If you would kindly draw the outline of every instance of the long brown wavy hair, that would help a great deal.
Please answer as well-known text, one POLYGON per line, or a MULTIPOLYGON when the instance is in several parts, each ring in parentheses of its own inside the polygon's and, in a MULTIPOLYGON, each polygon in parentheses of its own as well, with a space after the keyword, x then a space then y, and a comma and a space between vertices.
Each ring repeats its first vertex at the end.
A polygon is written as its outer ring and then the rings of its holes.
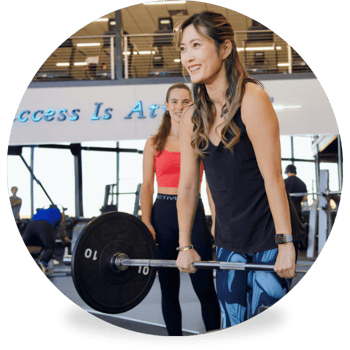
MULTIPOLYGON (((221 132, 221 139, 224 147, 233 152, 234 146, 239 142, 241 131, 235 123, 233 119, 238 109, 241 105, 246 83, 251 82, 263 86, 257 79, 250 78, 248 74, 240 61, 234 39, 234 32, 232 27, 228 20, 221 14, 208 11, 201 12, 203 13, 193 15, 177 27, 174 39, 177 47, 179 48, 184 29, 192 24, 198 33, 214 42, 218 54, 222 44, 227 40, 230 40, 232 44, 232 50, 229 56, 225 60, 226 76, 228 83, 228 88, 225 94, 225 104, 223 110, 223 122, 217 128, 223 126, 221 132), (225 137, 228 128, 233 137, 229 140, 225 137)), ((205 85, 194 83, 193 88, 194 101, 195 109, 192 118, 195 128, 194 132, 192 136, 191 144, 197 156, 204 157, 205 151, 209 145, 209 132, 214 123, 216 113, 216 109, 208 95, 205 85), (204 148, 200 148, 202 143, 204 142, 204 148)))
MULTIPOLYGON (((171 126, 171 117, 168 111, 166 111, 163 116, 162 122, 161 123, 156 134, 154 135, 153 136, 153 144, 159 156, 161 154, 165 146, 167 138, 170 132, 171 126)), ((190 96, 192 100, 192 95, 191 90, 186 84, 182 83, 176 83, 169 88, 166 95, 166 102, 169 103, 169 97, 172 90, 177 89, 184 89, 188 91, 190 95, 190 96)))

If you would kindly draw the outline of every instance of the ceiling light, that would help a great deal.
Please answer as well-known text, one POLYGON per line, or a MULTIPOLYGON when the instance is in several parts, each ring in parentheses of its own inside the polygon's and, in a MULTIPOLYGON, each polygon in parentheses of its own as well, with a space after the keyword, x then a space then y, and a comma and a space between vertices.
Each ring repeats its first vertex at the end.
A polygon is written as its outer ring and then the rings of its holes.
POLYGON ((77 66, 82 66, 87 65, 87 62, 75 62, 74 65, 77 66))
POLYGON ((141 55, 144 55, 151 54, 151 53, 155 54, 157 52, 153 51, 152 52, 150 51, 139 51, 140 56, 141 55))
POLYGON ((275 110, 276 111, 281 111, 287 109, 298 109, 302 108, 302 107, 298 105, 292 106, 294 105, 273 105, 273 107, 275 110))
POLYGON ((268 51, 275 50, 273 49, 281 50, 281 48, 282 47, 278 46, 276 48, 272 46, 273 47, 251 47, 241 48, 237 48, 237 51, 268 51))
POLYGON ((182 61, 179 59, 174 59, 174 62, 178 62, 177 63, 182 61))
POLYGON ((172 4, 183 4, 187 2, 185 1, 169 1, 163 0, 159 0, 157 1, 142 3, 145 5, 155 5, 172 4))
POLYGON ((97 19, 93 22, 104 22, 110 20, 107 18, 100 18, 98 19, 97 19))
POLYGON ((288 67, 291 65, 288 63, 278 63, 278 66, 281 67, 288 67))
MULTIPOLYGON (((129 52, 128 50, 126 54, 129 55, 131 54, 136 55, 139 53, 137 51, 129 52)), ((125 52, 122 53, 125 55, 125 52)))
POLYGON ((68 66, 71 64, 67 63, 57 63, 56 66, 68 66))
POLYGON ((100 46, 100 43, 78 43, 77 46, 81 47, 94 46, 100 46))

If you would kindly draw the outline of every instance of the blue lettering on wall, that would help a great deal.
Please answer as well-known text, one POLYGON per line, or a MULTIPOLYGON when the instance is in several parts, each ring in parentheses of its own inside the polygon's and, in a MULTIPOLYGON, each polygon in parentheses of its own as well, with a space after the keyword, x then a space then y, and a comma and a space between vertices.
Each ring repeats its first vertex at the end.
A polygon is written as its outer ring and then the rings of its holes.
POLYGON ((67 116, 64 114, 68 112, 67 109, 60 109, 58 113, 59 113, 59 117, 57 119, 58 121, 62 121, 66 120, 67 116))
POLYGON ((42 114, 45 112, 42 110, 38 110, 34 112, 33 112, 32 116, 32 120, 35 122, 39 122, 42 118, 42 116, 36 116, 40 113, 42 114))
MULTIPOLYGON (((91 120, 100 120, 99 114, 100 108, 103 103, 95 103, 96 106, 94 114, 90 119, 91 120)), ((105 110, 105 115, 102 115, 101 118, 105 120, 111 119, 112 117, 112 116, 109 112, 113 111, 113 109, 112 108, 108 108, 106 109, 105 110)))
MULTIPOLYGON (((131 117, 134 112, 138 112, 139 114, 138 119, 142 119, 146 118, 143 113, 142 101, 138 101, 131 111, 124 119, 132 119, 132 117, 131 117)), ((150 109, 150 113, 149 117, 153 119, 154 118, 157 116, 155 113, 156 110, 160 108, 160 106, 155 104, 153 104, 148 107, 149 111, 150 109)), ((162 109, 165 110, 167 110, 166 109, 165 105, 162 105, 162 109)))
MULTIPOLYGON (((38 122, 42 120, 44 120, 48 122, 50 122, 55 119, 54 116, 57 112, 53 109, 51 108, 45 111, 41 110, 37 110, 32 113, 31 118, 34 122, 38 122)), ((22 123, 27 122, 29 118, 24 115, 26 114, 31 114, 31 110, 24 110, 19 113, 17 117, 14 121, 18 120, 22 123)), ((63 108, 58 111, 59 116, 57 118, 58 121, 63 121, 67 119, 68 117, 65 113, 68 113, 67 109, 63 108)), ((75 109, 73 110, 72 111, 72 116, 69 116, 70 121, 77 121, 79 118, 78 112, 80 112, 80 109, 75 109)), ((108 114, 106 119, 112 117, 108 114)))
POLYGON ((28 119, 28 117, 25 117, 23 118, 24 113, 25 114, 30 114, 30 111, 29 110, 25 110, 25 111, 20 112, 18 116, 18 120, 22 123, 27 121, 28 119))
POLYGON ((72 111, 72 115, 74 116, 69 116, 69 118, 71 121, 75 121, 79 119, 79 115, 76 113, 81 111, 79 110, 81 109, 76 109, 72 111))
MULTIPOLYGON (((56 112, 54 108, 50 108, 45 111, 39 109, 34 111, 33 113, 29 110, 24 110, 20 112, 17 117, 14 121, 18 120, 19 122, 24 123, 29 120, 29 116, 26 116, 26 114, 31 115, 31 119, 35 122, 39 122, 42 120, 49 122, 54 121, 56 112)), ((62 108, 58 110, 58 114, 56 119, 61 122, 68 119, 71 121, 76 121, 80 119, 79 113, 81 109, 75 109, 71 111, 71 116, 66 108, 62 108)), ((97 121, 101 119, 104 120, 108 120, 112 118, 112 114, 113 108, 108 108, 104 109, 104 114, 100 116, 100 110, 103 103, 99 102, 95 104, 95 110, 93 115, 89 120, 97 121)), ((132 109, 131 112, 123 119, 132 119, 132 113, 138 113, 137 119, 145 119, 146 117, 143 112, 143 106, 142 101, 138 101, 132 109)), ((156 111, 161 108, 166 111, 165 105, 152 104, 148 108, 150 111, 149 117, 153 119, 157 116, 156 111)))
POLYGON ((151 112, 150 114, 150 118, 154 118, 158 115, 155 114, 155 110, 159 109, 159 106, 155 104, 152 104, 152 105, 147 108, 149 108, 151 112))
POLYGON ((55 114, 55 110, 51 109, 50 109, 46 111, 44 117, 45 120, 47 121, 51 121, 55 118, 53 117, 55 114))
POLYGON ((142 101, 138 101, 135 106, 134 106, 132 110, 124 119, 131 119, 131 115, 134 113, 139 113, 138 119, 142 119, 145 118, 143 114, 143 112, 142 101))
POLYGON ((99 117, 99 112, 100 108, 103 103, 95 103, 96 107, 94 115, 89 119, 93 120, 97 120, 101 119, 99 117))
POLYGON ((109 120, 107 119, 111 119, 112 116, 109 112, 114 110, 112 108, 108 108, 106 109, 105 110, 105 115, 102 116, 102 119, 109 120))

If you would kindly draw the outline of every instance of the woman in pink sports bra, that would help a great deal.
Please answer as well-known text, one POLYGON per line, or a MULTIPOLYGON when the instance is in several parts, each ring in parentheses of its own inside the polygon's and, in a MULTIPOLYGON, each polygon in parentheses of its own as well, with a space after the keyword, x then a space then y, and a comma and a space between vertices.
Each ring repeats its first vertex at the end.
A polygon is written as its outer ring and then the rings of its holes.
MULTIPOLYGON (((143 182, 141 190, 141 198, 142 220, 148 227, 158 245, 158 259, 165 260, 177 260, 179 233, 176 203, 180 172, 180 166, 179 129, 182 112, 185 107, 191 104, 191 90, 187 85, 180 83, 171 86, 167 92, 165 105, 166 109, 160 126, 156 135, 149 138, 146 143, 143 155, 143 182), (154 184, 154 176, 155 172, 158 188, 156 200, 153 204, 154 184)), ((179 300, 180 274, 177 269, 169 268, 159 268, 158 273, 162 297, 162 312, 169 336, 182 336, 182 324, 181 309, 179 300)), ((201 305, 202 315, 206 331, 220 329, 220 310, 215 290, 213 278, 213 270, 202 269, 190 275, 192 285, 201 305)), ((192 235, 192 245, 204 261, 213 259, 212 252, 211 235, 207 227, 203 204, 199 197, 197 212, 194 221, 192 235)), ((215 211, 209 191, 208 194, 210 206, 215 220, 215 211)), ((202 180, 203 167, 201 167, 199 176, 202 180)))

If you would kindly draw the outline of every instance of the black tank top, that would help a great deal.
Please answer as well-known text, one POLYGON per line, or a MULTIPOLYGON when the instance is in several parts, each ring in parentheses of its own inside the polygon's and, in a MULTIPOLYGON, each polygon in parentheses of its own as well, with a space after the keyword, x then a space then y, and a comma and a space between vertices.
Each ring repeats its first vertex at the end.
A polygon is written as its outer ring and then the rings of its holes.
MULTIPOLYGON (((215 245, 234 252, 244 254, 260 252, 276 248, 277 246, 274 241, 275 228, 266 193, 263 179, 259 169, 253 147, 241 118, 241 108, 239 108, 234 117, 234 121, 241 131, 241 136, 239 141, 234 147, 233 155, 221 142, 217 147, 209 141, 209 145, 205 152, 206 157, 202 159, 207 179, 216 210, 215 245)), ((230 139, 231 134, 228 129, 225 136, 230 139)))

